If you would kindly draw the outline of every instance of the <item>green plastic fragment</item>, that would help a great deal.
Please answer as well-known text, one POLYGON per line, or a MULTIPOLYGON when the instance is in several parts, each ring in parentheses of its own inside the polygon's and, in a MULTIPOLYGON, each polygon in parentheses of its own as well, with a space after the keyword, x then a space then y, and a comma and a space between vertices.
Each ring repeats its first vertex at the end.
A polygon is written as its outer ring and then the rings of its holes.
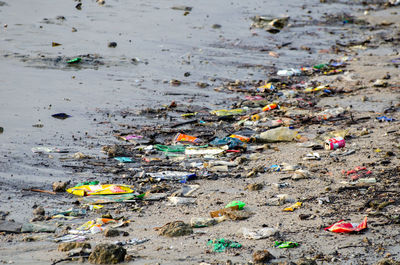
POLYGON ((81 59, 80 57, 77 57, 68 61, 66 62, 69 64, 73 64, 78 63, 82 60, 81 59))
POLYGON ((319 64, 314 66, 313 67, 313 68, 318 69, 323 69, 329 66, 326 64, 319 64))
POLYGON ((154 147, 158 150, 165 152, 184 152, 186 148, 184 145, 167 146, 167 145, 156 144, 154 147))
POLYGON ((241 248, 242 246, 240 243, 229 240, 222 238, 221 239, 217 239, 211 240, 208 241, 207 245, 212 245, 213 247, 213 251, 216 252, 224 252, 226 249, 231 248, 241 248))
POLYGON ((136 198, 141 199, 143 199, 145 197, 146 193, 143 193, 139 195, 136 195, 136 198))
POLYGON ((237 209, 242 210, 246 204, 244 202, 238 201, 233 201, 229 203, 224 207, 227 208, 236 206, 240 207, 237 209))
POLYGON ((299 244, 295 242, 289 241, 275 241, 274 246, 280 248, 294 248, 299 246, 299 244))
POLYGON ((85 185, 98 185, 99 183, 99 181, 95 180, 97 181, 88 181, 77 184, 75 187, 77 187, 85 185))

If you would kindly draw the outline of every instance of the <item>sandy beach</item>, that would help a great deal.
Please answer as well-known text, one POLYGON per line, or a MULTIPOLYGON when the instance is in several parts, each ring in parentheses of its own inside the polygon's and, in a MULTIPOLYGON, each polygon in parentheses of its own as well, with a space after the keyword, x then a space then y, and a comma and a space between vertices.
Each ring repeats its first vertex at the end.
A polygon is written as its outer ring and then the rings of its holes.
POLYGON ((103 217, 127 223, 116 228, 120 234, 111 238, 102 232, 83 234, 93 248, 102 243, 113 244, 134 239, 147 239, 142 244, 125 244, 126 256, 122 264, 257 264, 254 253, 265 249, 274 257, 258 262, 268 264, 400 264, 399 138, 400 80, 399 64, 400 8, 383 1, 304 1, 188 2, 149 2, 107 1, 103 4, 92 1, 55 1, 56 3, 0 0, 0 82, 0 148, 0 261, 4 264, 90 264, 86 254, 59 251, 60 242, 55 241, 88 221, 103 217), (146 194, 126 202, 89 203, 81 197, 62 191, 53 192, 53 182, 65 182, 69 189, 80 182, 96 180, 103 184, 131 184, 135 195, 146 194), (251 138, 249 143, 240 142, 215 156, 192 156, 162 152, 160 147, 181 148, 173 139, 178 132, 200 138, 202 146, 236 133, 251 138), (195 227, 186 235, 171 237, 161 235, 159 228, 170 222, 179 221, 190 224, 192 218, 210 218, 210 212, 222 209, 232 201, 246 202, 241 217, 227 216, 223 222, 200 228, 195 227), (366 218, 369 228, 353 233, 334 233, 323 229, 341 220, 359 224, 366 218), (259 135, 276 127, 298 132, 290 141, 260 141, 259 135), (196 178, 181 183, 176 180, 159 180, 151 175, 162 171, 181 171, 196 174, 196 178), (222 238, 240 243, 241 247, 215 253, 208 241, 222 238), (21 224, 39 224, 56 228, 49 233, 20 232, 21 224), (347 146, 337 150, 325 150, 324 139, 343 136, 347 146), (53 213, 72 208, 86 210, 77 218, 54 218, 53 213), (243 229, 258 231, 266 228, 273 229, 273 234, 257 240, 243 234, 243 229), (294 249, 273 247, 276 241, 299 243, 294 249), (241 109, 238 115, 216 115, 213 110, 241 109), (288 76, 277 75, 283 69, 297 69, 299 74, 288 76), (170 197, 188 199, 191 203, 174 205, 170 197), (275 102, 280 107, 263 113, 262 107, 275 102), (195 188, 189 196, 181 195, 187 184, 195 188), (131 163, 120 163, 115 157, 132 157, 131 163), (265 28, 259 28, 260 17, 270 20, 265 28), (69 117, 61 120, 51 116, 57 113, 66 113, 69 117), (302 205, 293 211, 283 211, 297 202, 302 205), (287 18, 287 23, 282 27, 272 21, 287 18), (139 137, 131 141, 120 139, 128 134, 139 137), (48 148, 53 151, 32 152, 32 148, 48 148), (66 62, 79 56, 80 62, 72 65, 66 62), (265 115, 256 123, 253 115, 265 115), (271 170, 272 165, 280 166, 280 171, 271 170), (276 89, 264 88, 267 83, 272 84, 276 89), (51 193, 36 192, 32 189, 46 190, 51 193), (91 204, 104 206, 93 210, 91 204), (338 113, 321 118, 324 113, 338 113), (37 214, 41 206, 45 212, 37 214))

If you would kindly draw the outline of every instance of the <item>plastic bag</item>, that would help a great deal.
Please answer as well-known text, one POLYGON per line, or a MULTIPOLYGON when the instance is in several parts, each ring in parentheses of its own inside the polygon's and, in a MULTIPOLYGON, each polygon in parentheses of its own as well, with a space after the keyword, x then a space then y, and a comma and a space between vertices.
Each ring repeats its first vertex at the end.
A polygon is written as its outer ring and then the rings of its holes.
POLYGON ((217 146, 221 146, 228 145, 229 149, 234 149, 234 148, 243 146, 243 142, 239 139, 230 137, 218 138, 217 136, 212 142, 211 140, 210 145, 217 146))
POLYGON ((120 194, 127 193, 131 193, 135 192, 130 188, 133 186, 127 185, 111 184, 107 184, 105 185, 86 185, 78 186, 67 189, 67 192, 78 196, 100 195, 120 194))
POLYGON ((197 144, 201 143, 201 140, 199 138, 192 136, 187 135, 180 133, 178 133, 174 138, 174 142, 187 142, 195 144, 197 144))
POLYGON ((294 248, 299 246, 299 243, 288 241, 281 242, 279 241, 275 241, 274 246, 280 248, 294 248))
POLYGON ((289 207, 283 209, 283 211, 292 212, 301 207, 302 206, 302 202, 296 202, 296 203, 292 205, 289 207))
POLYGON ((298 132, 287 127, 280 127, 278 128, 269 130, 260 134, 257 140, 261 142, 278 142, 293 141, 298 136, 298 132))
POLYGON ((257 240, 266 238, 272 236, 276 234, 277 230, 273 228, 269 228, 253 229, 249 229, 244 227, 243 229, 242 227, 242 231, 244 238, 257 240))
POLYGON ((238 206, 238 210, 242 210, 246 204, 244 202, 238 201, 233 201, 229 203, 224 207, 227 208, 238 206))
POLYGON ((367 217, 365 217, 362 223, 358 224, 354 223, 347 223, 342 221, 344 220, 341 220, 328 227, 325 228, 326 231, 329 231, 337 233, 346 233, 357 232, 363 230, 367 228, 367 217))
POLYGON ((212 245, 215 252, 223 252, 228 248, 241 248, 242 246, 240 243, 225 239, 221 238, 222 239, 218 239, 210 240, 208 241, 207 245, 212 245))
POLYGON ((245 110, 243 109, 234 109, 230 110, 222 109, 221 110, 217 110, 211 111, 211 114, 213 114, 217 116, 230 116, 239 115, 245 113, 245 110))

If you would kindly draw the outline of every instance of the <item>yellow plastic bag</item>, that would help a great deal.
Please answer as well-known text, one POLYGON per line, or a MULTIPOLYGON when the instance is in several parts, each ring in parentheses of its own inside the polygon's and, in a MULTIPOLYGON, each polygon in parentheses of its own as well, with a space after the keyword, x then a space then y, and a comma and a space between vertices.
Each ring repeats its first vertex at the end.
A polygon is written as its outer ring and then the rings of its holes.
POLYGON ((230 110, 223 109, 219 110, 216 110, 209 112, 217 116, 230 116, 239 115, 245 113, 245 110, 243 109, 232 109, 230 110))
POLYGON ((108 184, 104 185, 86 185, 75 187, 74 187, 67 189, 67 192, 79 196, 100 195, 122 194, 127 193, 132 193, 135 191, 130 188, 133 187, 129 185, 111 184, 108 184))
POLYGON ((296 202, 295 204, 291 205, 291 206, 284 209, 282 210, 285 211, 292 212, 301 207, 302 206, 302 202, 296 202))

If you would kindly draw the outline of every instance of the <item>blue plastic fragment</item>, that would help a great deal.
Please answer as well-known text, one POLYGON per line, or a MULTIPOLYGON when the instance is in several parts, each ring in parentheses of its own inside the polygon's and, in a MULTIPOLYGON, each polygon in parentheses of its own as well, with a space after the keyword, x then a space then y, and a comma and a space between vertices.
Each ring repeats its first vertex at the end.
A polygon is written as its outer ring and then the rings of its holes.
POLYGON ((272 171, 276 172, 280 172, 281 170, 281 166, 279 165, 272 165, 268 168, 266 169, 272 171))
POLYGON ((385 116, 383 116, 375 118, 379 120, 377 121, 383 122, 384 121, 388 122, 392 122, 396 120, 393 118, 389 118, 385 116))
POLYGON ((236 138, 229 137, 219 138, 218 137, 209 143, 214 146, 228 145, 229 148, 232 149, 236 147, 240 147, 243 146, 243 142, 240 140, 236 138))
POLYGON ((114 159, 119 161, 120 162, 125 163, 129 163, 134 161, 129 157, 114 157, 114 159))

